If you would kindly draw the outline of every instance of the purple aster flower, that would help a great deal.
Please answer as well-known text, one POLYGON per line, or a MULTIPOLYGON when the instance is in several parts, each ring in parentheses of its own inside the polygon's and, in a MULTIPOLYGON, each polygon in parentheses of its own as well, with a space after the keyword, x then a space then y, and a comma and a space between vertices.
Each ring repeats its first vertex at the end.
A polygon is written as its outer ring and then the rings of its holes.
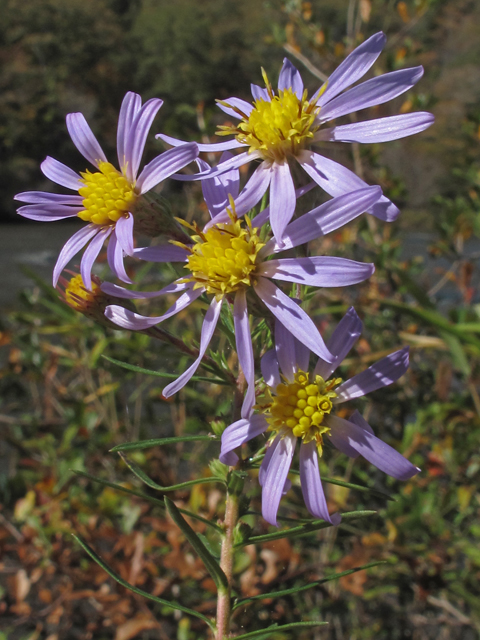
POLYGON ((247 292, 251 289, 277 319, 309 349, 329 362, 332 357, 315 325, 303 309, 271 281, 275 280, 321 287, 334 287, 356 284, 370 277, 374 270, 374 264, 361 263, 338 257, 274 258, 275 254, 286 249, 290 249, 331 232, 360 215, 381 197, 381 188, 369 187, 335 198, 308 212, 286 226, 281 247, 273 238, 265 243, 260 238, 258 229, 247 216, 243 222, 236 217, 232 194, 238 193, 238 172, 235 170, 204 182, 204 194, 211 216, 232 201, 229 222, 212 223, 215 218, 202 230, 195 225, 182 224, 194 232, 191 244, 175 243, 135 250, 135 255, 142 259, 157 262, 185 262, 186 275, 159 291, 146 293, 131 291, 105 282, 101 288, 112 295, 128 298, 148 298, 177 292, 181 294, 175 303, 161 316, 145 317, 116 305, 107 307, 106 314, 109 319, 125 329, 141 330, 164 321, 185 308, 204 293, 213 296, 203 324, 198 358, 179 378, 164 389, 163 395, 168 398, 182 388, 196 371, 212 337, 224 301, 232 302, 238 358, 248 385, 242 416, 248 416, 254 403, 254 376, 253 353, 247 306, 247 292))
MULTIPOLYGON (((312 145, 324 141, 371 143, 395 140, 423 131, 433 123, 433 115, 425 111, 324 128, 324 124, 353 112, 386 102, 409 90, 423 76, 423 67, 417 67, 392 72, 371 79, 348 89, 353 84, 363 77, 377 59, 387 40, 382 32, 374 35, 354 50, 339 66, 324 85, 309 100, 299 72, 289 60, 285 59, 280 75, 276 95, 264 71, 265 89, 252 84, 253 104, 235 97, 218 102, 220 109, 240 122, 235 126, 220 127, 219 135, 235 135, 233 140, 211 144, 199 144, 199 151, 210 152, 247 147, 248 150, 219 165, 213 170, 193 176, 174 176, 180 180, 202 179, 245 164, 253 160, 261 160, 237 203, 237 216, 242 215, 253 208, 270 186, 270 221, 275 238, 280 241, 295 209, 295 189, 288 160, 294 158, 315 182, 333 197, 368 186, 355 173, 312 150, 312 145)), ((388 198, 383 197, 370 208, 369 213, 383 220, 390 221, 397 217, 399 210, 388 198)), ((159 135, 166 142, 176 147, 185 143, 168 136, 159 135)), ((224 209, 217 222, 227 220, 227 214, 224 209)))
POLYGON ((262 486, 262 515, 271 524, 277 526, 277 512, 282 494, 289 485, 287 477, 298 437, 300 440, 300 475, 302 492, 308 510, 313 516, 337 525, 340 520, 340 515, 329 516, 319 471, 318 456, 322 456, 324 438, 349 457, 362 456, 382 471, 400 480, 407 480, 421 471, 399 453, 375 436, 369 425, 357 411, 347 420, 334 415, 333 411, 336 406, 348 400, 360 397, 394 382, 406 372, 409 362, 408 347, 395 352, 377 362, 361 373, 344 382, 333 374, 361 334, 362 324, 354 309, 350 309, 336 328, 326 346, 334 358, 329 362, 320 357, 312 372, 309 367, 310 351, 277 320, 275 327, 275 349, 267 351, 260 362, 266 391, 256 407, 257 413, 253 412, 227 427, 222 436, 220 461, 232 466, 239 460, 234 450, 249 440, 264 432, 273 433, 259 472, 259 481, 262 486))
POLYGON ((88 244, 81 260, 80 270, 84 286, 91 290, 91 269, 106 239, 109 238, 107 258, 110 267, 117 277, 126 283, 131 283, 123 265, 123 255, 134 255, 133 229, 134 223, 143 222, 143 227, 148 226, 148 220, 151 210, 146 204, 143 195, 159 183, 184 167, 198 156, 198 146, 194 143, 186 144, 182 148, 170 150, 158 156, 138 172, 148 133, 154 118, 164 101, 152 98, 142 106, 140 95, 129 91, 122 102, 117 129, 117 149, 120 172, 109 162, 81 112, 68 114, 66 118, 67 128, 74 144, 80 152, 97 170, 93 173, 87 170, 79 175, 57 160, 47 157, 41 165, 41 170, 47 178, 64 187, 77 191, 79 195, 65 195, 33 191, 18 194, 15 199, 28 204, 17 209, 20 215, 38 221, 53 221, 76 216, 89 223, 70 238, 62 249, 54 269, 53 282, 55 286, 63 269, 75 254, 88 244))

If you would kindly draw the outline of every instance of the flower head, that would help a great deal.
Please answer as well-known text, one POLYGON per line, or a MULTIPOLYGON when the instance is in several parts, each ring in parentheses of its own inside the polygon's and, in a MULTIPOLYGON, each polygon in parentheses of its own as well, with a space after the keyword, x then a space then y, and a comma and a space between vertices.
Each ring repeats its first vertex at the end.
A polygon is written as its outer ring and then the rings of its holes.
POLYGON ((420 471, 400 454, 376 437, 367 422, 356 411, 347 420, 335 415, 336 406, 348 400, 356 398, 393 383, 406 372, 408 365, 408 347, 394 352, 345 382, 334 373, 361 334, 362 324, 352 307, 337 326, 326 346, 334 358, 330 363, 320 357, 314 369, 310 369, 310 351, 277 321, 275 332, 275 349, 264 354, 261 364, 265 390, 248 416, 230 425, 223 433, 220 460, 226 464, 234 465, 239 458, 233 450, 261 433, 271 433, 269 445, 260 469, 259 480, 262 487, 262 512, 265 519, 276 526, 278 506, 283 492, 288 483, 287 477, 297 440, 300 439, 300 474, 302 491, 307 508, 312 515, 337 525, 340 517, 329 515, 321 483, 318 461, 323 452, 324 444, 329 442, 351 458, 361 455, 384 472, 398 479, 406 480, 420 471))
MULTIPOLYGON (((234 135, 234 140, 211 144, 199 144, 199 150, 208 152, 247 147, 246 151, 218 165, 214 169, 191 176, 174 176, 183 180, 208 178, 257 159, 262 161, 251 177, 237 202, 237 216, 242 215, 255 206, 270 186, 270 222, 277 242, 281 242, 287 225, 293 216, 296 200, 294 186, 289 163, 298 162, 315 183, 332 196, 337 196, 368 186, 358 176, 348 169, 316 152, 314 144, 326 141, 369 143, 390 141, 418 133, 433 124, 433 115, 425 112, 411 113, 329 127, 323 126, 328 122, 362 109, 382 104, 411 89, 424 73, 422 67, 399 70, 375 77, 353 87, 349 88, 366 74, 378 57, 386 42, 384 33, 377 33, 356 48, 339 66, 322 87, 309 98, 299 72, 289 60, 285 59, 280 75, 276 94, 264 71, 265 88, 252 84, 253 103, 234 97, 218 102, 219 107, 239 123, 232 126, 222 126, 217 133, 221 135, 234 135)), ((399 209, 384 195, 367 211, 382 220, 391 221, 399 215, 399 209)), ((175 146, 185 143, 164 135, 159 135, 164 141, 175 146)), ((218 222, 226 220, 228 214, 225 210, 219 213, 218 222)))
MULTIPOLYGON (((123 100, 120 112, 117 133, 118 170, 109 162, 81 112, 68 114, 66 120, 68 131, 77 149, 96 168, 93 172, 88 169, 79 175, 55 159, 47 157, 40 167, 45 176, 63 187, 76 191, 79 195, 65 195, 40 192, 27 192, 18 194, 14 199, 28 203, 17 210, 19 214, 30 219, 42 221, 52 221, 75 216, 90 224, 75 233, 62 249, 54 269, 53 282, 55 286, 63 269, 75 254, 88 244, 81 261, 80 269, 84 285, 88 290, 92 288, 91 269, 107 237, 109 241, 107 257, 110 267, 117 277, 125 282, 131 282, 124 269, 123 254, 134 255, 133 228, 135 223, 138 230, 148 234, 152 229, 151 208, 144 195, 157 184, 184 167, 198 156, 198 147, 194 142, 166 152, 154 159, 138 174, 141 159, 150 127, 164 101, 152 98, 142 106, 140 96, 129 91, 123 100)), ((162 232, 157 225, 157 234, 162 232)))

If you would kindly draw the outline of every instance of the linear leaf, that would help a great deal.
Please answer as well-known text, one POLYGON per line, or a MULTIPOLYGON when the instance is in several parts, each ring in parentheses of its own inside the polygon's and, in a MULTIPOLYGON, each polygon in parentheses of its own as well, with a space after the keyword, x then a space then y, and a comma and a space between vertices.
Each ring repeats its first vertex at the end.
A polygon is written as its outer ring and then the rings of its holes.
MULTIPOLYGON (((126 488, 121 485, 107 481, 82 471, 72 469, 71 471, 77 475, 91 480, 97 483, 114 489, 124 493, 130 494, 152 503, 164 509, 165 509, 165 504, 163 500, 150 496, 141 492, 126 488)), ((179 509, 180 512, 193 519, 197 520, 214 529, 218 532, 223 534, 222 528, 210 520, 184 509, 179 509)))
POLYGON ((272 625, 266 629, 262 630, 258 630, 237 636, 236 635, 234 640, 244 640, 258 637, 263 636, 267 637, 266 633, 270 635, 270 634, 275 632, 286 631, 292 629, 310 627, 321 626, 328 625, 328 622, 320 621, 317 622, 313 621, 306 621, 304 622, 291 623, 283 625, 272 625))
POLYGON ((131 461, 121 452, 118 453, 122 459, 135 476, 141 480, 145 484, 151 488, 159 491, 166 492, 173 491, 186 488, 200 484, 217 483, 226 484, 223 479, 215 477, 209 477, 192 480, 169 486, 161 486, 148 477, 138 465, 131 461))
POLYGON ((327 582, 332 581, 359 571, 368 569, 379 565, 386 564, 386 561, 376 561, 365 565, 330 575, 320 580, 302 586, 258 595, 242 599, 237 601, 232 608, 232 611, 244 605, 256 600, 268 599, 272 599, 301 592, 321 585, 327 582))
MULTIPOLYGON (((234 548, 237 548, 248 544, 252 544, 285 538, 289 538, 305 536, 322 529, 334 526, 323 520, 315 520, 311 522, 287 529, 263 535, 253 536, 241 543, 236 544, 234 548)), ((342 521, 351 519, 367 517, 376 514, 376 511, 355 511, 342 514, 342 521)))
POLYGON ((182 516, 179 510, 174 503, 169 498, 165 497, 165 505, 168 512, 172 519, 184 534, 202 561, 215 582, 219 591, 226 591, 229 587, 227 578, 217 561, 187 522, 182 516))
POLYGON ((130 584, 113 571, 91 547, 77 535, 72 534, 74 538, 91 558, 111 577, 122 586, 135 593, 163 605, 165 605, 188 614, 199 618, 206 622, 211 629, 215 629, 211 620, 202 614, 194 610, 188 608, 176 603, 165 600, 156 596, 154 596, 130 584))
POLYGON ((143 449, 170 444, 174 444, 182 442, 207 441, 214 441, 218 440, 218 437, 213 435, 199 435, 195 436, 168 437, 159 439, 152 439, 126 443, 117 445, 110 450, 111 452, 128 451, 140 450, 143 449))
MULTIPOLYGON (((157 371, 148 369, 117 360, 108 356, 102 355, 102 357, 111 363, 131 371, 144 374, 163 378, 172 379, 178 378, 178 374, 174 374, 157 371)), ((204 381, 215 384, 224 385, 230 385, 231 383, 220 378, 215 378, 200 376, 194 376, 189 380, 196 381, 204 381)))

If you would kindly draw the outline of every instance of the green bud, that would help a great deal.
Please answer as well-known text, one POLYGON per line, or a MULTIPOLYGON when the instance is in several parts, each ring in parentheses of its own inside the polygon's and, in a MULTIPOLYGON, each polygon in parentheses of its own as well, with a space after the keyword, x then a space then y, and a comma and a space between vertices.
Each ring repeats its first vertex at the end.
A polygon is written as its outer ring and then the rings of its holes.
POLYGON ((222 435, 227 425, 226 425, 225 421, 219 418, 215 418, 217 419, 212 420, 210 424, 212 430, 215 435, 220 436, 222 435))
POLYGON ((234 544, 242 544, 246 542, 250 538, 252 531, 252 527, 244 522, 239 522, 235 528, 234 533, 234 544))
POLYGON ((209 464, 209 468, 213 476, 223 478, 226 480, 229 472, 228 466, 222 463, 217 459, 213 459, 209 464))
POLYGON ((245 472, 231 471, 228 475, 227 480, 227 484, 228 492, 233 495, 240 496, 243 490, 246 474, 245 472))

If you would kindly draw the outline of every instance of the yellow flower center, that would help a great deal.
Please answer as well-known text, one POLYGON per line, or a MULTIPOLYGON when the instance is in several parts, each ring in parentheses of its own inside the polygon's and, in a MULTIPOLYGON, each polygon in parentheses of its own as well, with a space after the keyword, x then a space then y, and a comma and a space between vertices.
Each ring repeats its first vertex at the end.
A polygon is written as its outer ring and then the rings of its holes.
POLYGON ((270 431, 278 431, 285 427, 290 428, 294 436, 302 438, 304 443, 315 440, 321 456, 323 445, 322 435, 329 432, 330 428, 323 424, 324 416, 330 414, 333 406, 331 401, 337 395, 332 389, 342 381, 339 377, 326 381, 320 376, 316 374, 313 383, 307 372, 299 371, 295 374, 293 383, 282 383, 276 386, 276 396, 271 396, 271 402, 260 408, 265 412, 270 431))
POLYGON ((78 192, 84 198, 82 203, 86 210, 77 213, 79 218, 100 225, 108 225, 117 222, 119 218, 126 215, 131 209, 138 196, 135 192, 133 187, 121 173, 117 171, 111 163, 105 162, 99 162, 99 172, 92 173, 88 170, 81 173, 82 181, 85 186, 80 188, 78 192))
POLYGON ((254 103, 254 108, 248 117, 226 102, 222 103, 238 112, 242 117, 242 121, 236 126, 220 126, 217 135, 224 135, 233 134, 239 142, 248 145, 250 152, 259 151, 264 159, 268 159, 275 162, 280 162, 291 156, 297 155, 312 139, 319 126, 314 124, 321 107, 316 107, 317 94, 314 102, 307 101, 307 91, 305 90, 300 100, 292 89, 280 90, 278 96, 274 95, 266 74, 262 71, 271 100, 258 99, 254 103))
POLYGON ((195 231, 197 235, 191 236, 195 244, 189 247, 181 243, 171 242, 188 250, 190 254, 184 267, 190 271, 191 276, 185 278, 183 282, 195 282, 195 288, 204 287, 208 293, 220 296, 236 291, 241 288, 251 286, 256 266, 257 254, 264 245, 259 238, 257 229, 253 228, 249 218, 245 215, 245 226, 234 214, 230 213, 231 222, 215 224, 203 233, 198 227, 190 225, 184 221, 178 221, 195 231))
POLYGON ((65 289, 65 298, 67 303, 73 308, 81 312, 89 303, 93 302, 97 294, 101 292, 100 288, 96 283, 92 281, 92 290, 90 291, 85 288, 81 274, 79 274, 71 278, 65 289))

